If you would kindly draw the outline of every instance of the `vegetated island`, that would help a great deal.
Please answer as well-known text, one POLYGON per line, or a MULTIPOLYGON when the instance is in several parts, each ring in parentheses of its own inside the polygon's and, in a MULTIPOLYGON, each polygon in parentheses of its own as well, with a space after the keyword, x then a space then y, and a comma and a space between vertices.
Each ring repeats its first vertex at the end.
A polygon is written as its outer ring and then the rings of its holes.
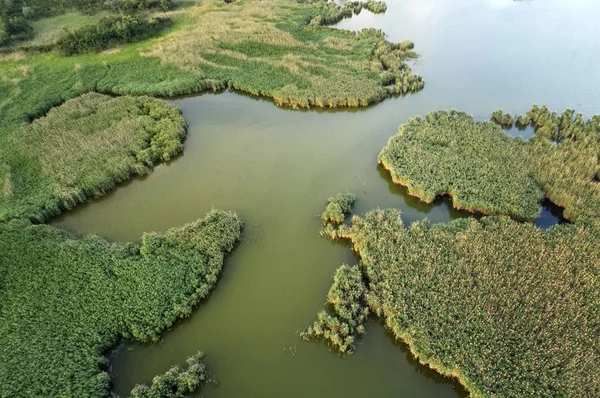
MULTIPOLYGON (((477 122, 469 115, 459 112, 433 112, 422 118, 411 119, 399 128, 399 134, 391 138, 378 157, 379 163, 390 172, 394 182, 407 187, 409 193, 427 202, 433 201, 437 196, 447 194, 452 196, 454 207, 491 215, 507 215, 520 220, 534 220, 540 213, 540 203, 544 196, 557 205, 564 208, 564 217, 571 221, 600 220, 600 185, 597 181, 600 173, 600 115, 587 120, 570 109, 560 114, 535 105, 528 113, 517 118, 519 126, 533 125, 536 135, 524 143, 520 138, 507 137, 498 125, 488 122, 477 122)), ((511 119, 495 112, 494 119, 508 127, 512 126, 511 119)))
POLYGON ((399 209, 373 210, 362 216, 353 216, 351 226, 329 220, 324 232, 328 237, 349 239, 361 258, 358 266, 343 265, 336 273, 329 295, 330 310, 319 313, 318 320, 301 335, 306 338, 322 336, 341 352, 352 351, 355 337, 362 332, 365 314, 371 312, 384 319, 387 326, 397 338, 407 343, 416 359, 443 374, 457 378, 474 397, 502 397, 595 396, 600 388, 600 257, 600 226, 585 222, 556 226, 548 230, 542 230, 529 223, 520 223, 504 216, 457 220, 447 224, 430 225, 427 221, 415 222, 407 228, 403 223, 399 209))
MULTIPOLYGON (((158 30, 160 37, 150 38, 103 52, 64 56, 60 51, 38 52, 17 49, 0 56, 0 131, 8 131, 47 113, 49 109, 69 99, 91 91, 121 95, 168 96, 229 88, 271 98, 279 105, 299 107, 324 107, 365 106, 393 95, 417 91, 424 87, 423 79, 412 73, 407 61, 417 56, 410 41, 390 43, 381 31, 368 28, 358 33, 321 26, 327 21, 331 23, 353 14, 358 6, 341 6, 328 2, 300 2, 293 0, 246 0, 229 4, 219 0, 208 0, 190 6, 156 14, 161 18, 170 18, 171 23, 166 32, 158 30)), ((119 42, 115 36, 122 33, 126 39, 140 30, 144 39, 146 29, 139 29, 140 23, 156 16, 150 11, 149 15, 127 14, 118 21, 101 20, 69 30, 58 45, 63 54, 71 54, 82 51, 94 51, 119 42), (124 33, 117 29, 123 26, 129 29, 124 33), (136 24, 130 18, 139 18, 136 24)), ((382 12, 384 8, 376 2, 366 2, 364 6, 382 12)), ((44 15, 60 14, 66 10, 50 8, 44 15)), ((92 8, 92 12, 110 12, 99 8, 92 8)), ((106 2, 90 0, 86 3, 101 4, 106 2)))
MULTIPOLYGON (((190 315, 193 309, 214 287, 223 266, 224 257, 240 239, 242 222, 235 213, 213 210, 200 220, 168 231, 163 235, 154 233, 144 234, 141 243, 110 243, 97 236, 76 237, 48 225, 33 225, 30 221, 41 222, 90 198, 104 194, 118 183, 137 175, 149 172, 156 163, 171 159, 181 151, 186 134, 186 124, 179 109, 162 100, 146 97, 112 97, 95 93, 89 93, 68 101, 52 110, 45 116, 0 137, 0 289, 0 396, 38 397, 42 396, 107 397, 110 385, 104 353, 123 339, 154 341, 178 319, 190 315)), ((131 395, 137 397, 168 396, 177 398, 202 386, 206 378, 206 367, 197 356, 189 360, 186 371, 176 367, 156 378, 150 387, 136 387, 131 395)))

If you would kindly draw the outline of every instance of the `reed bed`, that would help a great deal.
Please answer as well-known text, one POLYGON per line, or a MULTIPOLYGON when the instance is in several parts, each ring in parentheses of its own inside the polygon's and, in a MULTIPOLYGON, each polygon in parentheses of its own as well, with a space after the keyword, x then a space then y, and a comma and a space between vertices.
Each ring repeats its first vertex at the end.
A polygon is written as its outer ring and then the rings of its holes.
MULTIPOLYGON (((439 195, 452 195, 454 207, 491 215, 504 214, 520 220, 531 220, 539 216, 541 199, 545 196, 557 205, 564 208, 564 215, 568 220, 597 222, 600 218, 600 185, 597 181, 600 174, 600 115, 585 120, 582 114, 575 114, 575 110, 567 110, 560 114, 535 105, 529 112, 516 118, 517 126, 524 127, 530 125, 535 128, 535 136, 526 142, 503 135, 500 127, 488 122, 477 122, 462 112, 433 112, 422 118, 412 119, 400 127, 399 134, 391 138, 378 157, 379 163, 389 170, 394 182, 406 186, 410 194, 430 203, 439 195)), ((491 119, 505 127, 513 127, 514 117, 496 110, 491 119)))
MULTIPOLYGON (((361 217, 354 215, 351 227, 342 225, 337 236, 348 237, 361 258, 360 265, 368 290, 365 294, 370 311, 384 318, 388 328, 400 340, 406 342, 418 360, 445 375, 457 378, 474 397, 538 397, 561 396, 594 397, 600 389, 600 272, 600 249, 596 243, 600 237, 600 226, 586 223, 560 225, 548 230, 541 230, 528 223, 520 223, 506 217, 485 217, 481 220, 463 219, 446 224, 429 225, 427 221, 415 222, 406 229, 398 209, 373 210, 361 217)), ((361 306, 362 298, 354 304, 361 306)))
POLYGON ((539 204, 544 195, 531 176, 530 168, 524 160, 525 152, 519 141, 506 136, 500 127, 488 122, 475 122, 471 116, 464 113, 452 111, 428 113, 424 118, 412 118, 399 128, 399 134, 391 138, 379 155, 378 160, 381 165, 389 170, 394 182, 407 187, 409 193, 428 203, 441 195, 451 195, 455 208, 478 212, 490 215, 505 214, 521 220, 532 220, 539 216, 541 210, 539 204))
POLYGON ((105 95, 90 93, 68 101, 14 134, 0 149, 0 221, 16 218, 27 218, 34 221, 43 221, 90 198, 100 196, 121 182, 134 176, 148 173, 156 163, 170 160, 182 151, 186 132, 186 125, 179 109, 161 100, 145 97, 123 97, 113 98, 105 95))
POLYGON ((338 193, 338 194, 328 199, 328 203, 321 217, 324 224, 331 223, 340 223, 344 222, 345 215, 351 212, 354 203, 356 199, 356 195, 349 193, 338 193))
POLYGON ((180 318, 189 316, 193 310, 214 288, 223 266, 224 256, 231 251, 240 238, 242 223, 235 213, 212 210, 201 220, 168 231, 164 234, 150 233, 143 236, 140 244, 128 243, 110 243, 97 236, 75 238, 56 228, 44 225, 31 225, 22 220, 0 223, 0 294, 0 396, 7 397, 108 397, 109 388, 108 363, 103 354, 124 338, 142 342, 155 341, 180 318))
POLYGON ((365 325, 369 312, 366 300, 366 288, 363 282, 361 270, 356 266, 343 265, 335 272, 333 284, 328 293, 328 304, 332 307, 333 315, 324 310, 318 313, 317 320, 299 335, 305 340, 318 339, 323 338, 341 353, 351 353, 354 349, 355 336, 363 334, 365 325))
POLYGON ((163 374, 155 377, 150 386, 144 385, 137 385, 130 394, 130 398, 183 398, 199 390, 209 380, 207 367, 203 360, 204 355, 201 351, 196 354, 188 358, 184 369, 178 366, 173 367, 163 374))

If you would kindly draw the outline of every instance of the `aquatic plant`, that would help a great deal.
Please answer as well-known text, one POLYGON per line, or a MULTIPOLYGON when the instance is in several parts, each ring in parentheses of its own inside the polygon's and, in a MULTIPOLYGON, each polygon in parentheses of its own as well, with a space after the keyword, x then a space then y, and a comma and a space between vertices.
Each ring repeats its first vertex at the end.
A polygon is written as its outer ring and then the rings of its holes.
MULTIPOLYGON (((526 142, 506 136, 499 127, 491 123, 474 121, 470 116, 455 111, 430 113, 424 118, 411 119, 399 128, 399 134, 391 138, 379 155, 379 163, 389 170, 394 182, 406 186, 410 194, 428 202, 433 201, 438 195, 452 195, 454 207, 493 215, 504 214, 522 220, 531 220, 539 216, 541 199, 545 196, 557 205, 564 208, 564 217, 572 221, 600 220, 600 185, 595 181, 600 172, 600 115, 585 121, 582 115, 568 109, 560 115, 544 106, 540 107, 534 105, 528 113, 517 118, 518 124, 524 126, 531 124, 535 127, 535 136, 526 142)), ((497 110, 492 118, 506 119, 497 110)))
POLYGON ((196 354, 188 358, 186 362, 185 370, 178 366, 174 366, 162 375, 154 377, 150 386, 144 385, 138 385, 131 391, 130 398, 182 398, 198 390, 202 385, 208 381, 208 370, 206 365, 203 361, 204 355, 201 351, 196 354))
POLYGON ((492 121, 501 126, 509 128, 512 127, 515 121, 515 118, 508 113, 504 114, 502 110, 497 110, 492 113, 492 121))
POLYGON ((526 143, 525 147, 529 155, 531 171, 536 181, 551 201, 564 208, 564 217, 573 221, 600 220, 600 185, 595 181, 600 172, 600 115, 596 115, 586 121, 581 113, 575 114, 574 110, 567 109, 560 115, 555 112, 550 112, 546 106, 539 107, 535 104, 529 112, 521 117, 523 122, 529 122, 535 126, 535 136, 526 143))
POLYGON ((379 155, 378 162, 389 171, 394 182, 407 187, 408 193, 429 203, 441 195, 451 195, 455 208, 489 214, 506 214, 521 220, 534 220, 540 213, 539 203, 543 197, 543 193, 531 177, 527 162, 523 161, 525 152, 520 142, 505 135, 500 127, 488 122, 475 122, 471 116, 460 112, 431 112, 423 118, 412 118, 400 127, 398 135, 391 138, 379 155))
POLYGON ((369 312, 366 301, 366 289, 362 279, 362 274, 357 266, 342 265, 335 273, 333 284, 328 293, 328 302, 333 308, 333 315, 325 311, 319 311, 316 322, 301 333, 301 337, 305 340, 324 338, 336 349, 342 353, 352 352, 356 336, 364 333, 364 327, 369 312))
MULTIPOLYGON (((108 363, 103 354, 123 339, 132 339, 143 342, 157 340, 162 333, 180 318, 189 316, 194 308, 210 293, 217 281, 222 268, 225 254, 229 253, 240 238, 242 222, 235 213, 214 210, 196 222, 168 230, 165 234, 151 233, 143 235, 140 243, 110 243, 97 236, 76 238, 54 227, 43 225, 32 225, 20 219, 0 224, 0 336, 0 397, 107 397, 109 388, 108 363)), ((195 386, 198 367, 194 367, 180 382, 191 380, 195 386)), ((168 377, 158 384, 170 384, 168 377)))
MULTIPOLYGON (((543 231, 530 224, 517 222, 505 217, 485 217, 481 220, 463 219, 446 224, 429 225, 428 221, 416 222, 405 229, 399 209, 373 210, 361 217, 353 216, 352 225, 337 236, 348 237, 361 258, 360 265, 368 290, 364 293, 371 311, 381 316, 392 333, 408 344, 415 358, 445 375, 458 378, 474 397, 503 397, 594 396, 600 388, 600 301, 600 248, 596 243, 600 237, 600 227, 585 223, 560 225, 543 231)), ((355 301, 356 307, 364 304, 364 298, 355 301)))
POLYGON ((354 203, 356 199, 356 195, 349 193, 338 193, 338 194, 328 199, 328 203, 325 210, 322 214, 322 219, 324 224, 330 223, 342 223, 344 220, 346 214, 351 212, 354 203))
POLYGON ((387 7, 386 2, 382 1, 369 0, 363 3, 363 7, 372 12, 376 14, 380 13, 384 13, 387 11, 387 7))
POLYGON ((182 151, 186 132, 186 124, 179 109, 161 100, 145 97, 123 97, 113 98, 105 95, 90 93, 68 101, 19 131, 0 145, 0 181, 4 180, 0 197, 0 221, 15 218, 26 218, 37 221, 43 221, 90 198, 102 195, 117 184, 134 176, 148 173, 156 163, 169 160, 182 151))

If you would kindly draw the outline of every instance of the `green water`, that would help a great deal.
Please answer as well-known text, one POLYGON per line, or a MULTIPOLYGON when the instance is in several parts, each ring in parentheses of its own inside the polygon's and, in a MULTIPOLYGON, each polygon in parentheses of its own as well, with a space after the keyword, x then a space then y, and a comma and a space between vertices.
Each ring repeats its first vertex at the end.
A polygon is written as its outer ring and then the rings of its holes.
MULTIPOLYGON (((411 38, 422 57, 414 68, 427 79, 424 92, 390 100, 367 109, 335 112, 282 110, 267 101, 232 93, 210 94, 172 101, 182 109, 190 128, 183 155, 167 165, 157 167, 151 175, 129 182, 105 197, 79 207, 55 220, 52 224, 78 233, 96 233, 112 240, 137 240, 143 231, 159 231, 200 218, 211 208, 235 209, 246 222, 245 239, 227 261, 225 271, 214 293, 190 318, 177 324, 157 345, 126 344, 111 357, 115 392, 124 397, 135 384, 145 382, 200 349, 207 353, 207 362, 221 386, 204 389, 203 397, 453 397, 466 395, 458 385, 417 364, 403 345, 394 342, 377 320, 371 320, 353 355, 341 359, 322 343, 303 342, 296 332, 310 324, 323 306, 333 272, 339 265, 358 261, 348 247, 319 237, 320 215, 327 197, 339 191, 352 191, 358 195, 357 214, 379 206, 401 208, 407 223, 426 217, 437 223, 468 215, 451 210, 447 199, 428 206, 405 194, 375 163, 379 151, 407 118, 433 110, 456 108, 486 119, 496 107, 513 112, 527 110, 534 101, 559 109, 572 106, 590 115, 600 104, 598 73, 600 28, 595 21, 600 5, 590 1, 475 1, 407 0, 388 3, 388 12, 382 16, 364 13, 339 25, 345 28, 379 27, 393 39, 411 38)), ((538 225, 547 226, 557 214, 556 209, 546 209, 538 225)))

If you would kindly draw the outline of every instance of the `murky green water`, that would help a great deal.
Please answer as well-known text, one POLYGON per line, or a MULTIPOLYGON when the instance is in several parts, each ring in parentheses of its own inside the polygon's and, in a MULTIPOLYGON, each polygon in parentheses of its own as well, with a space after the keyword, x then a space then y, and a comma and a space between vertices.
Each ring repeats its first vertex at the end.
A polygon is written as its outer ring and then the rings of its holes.
MULTIPOLYGON (((295 333, 309 324, 323 305, 333 272, 342 262, 353 263, 357 260, 346 246, 319 238, 320 214, 329 195, 346 190, 358 194, 357 213, 377 207, 400 207, 407 222, 426 217, 437 223, 466 215, 452 210, 444 199, 430 206, 419 202, 391 183, 375 162, 379 151, 407 118, 433 110, 456 108, 486 119, 496 107, 515 112, 527 110, 534 101, 556 108, 574 107, 589 114, 600 111, 600 75, 595 71, 600 63, 600 27, 592 15, 599 15, 600 4, 592 1, 430 0, 389 1, 387 15, 375 16, 366 12, 339 25, 345 28, 379 27, 394 40, 411 38, 422 57, 414 68, 426 78, 426 89, 418 94, 390 100, 365 110, 328 112, 317 111, 303 112, 278 109, 269 102, 232 93, 212 94, 177 100, 190 126, 184 155, 146 177, 132 181, 102 199, 82 206, 53 221, 54 225, 80 233, 96 233, 113 240, 137 240, 143 231, 159 231, 200 218, 212 207, 237 210, 246 223, 245 239, 226 263, 226 269, 213 295, 190 318, 176 325, 158 345, 127 345, 112 357, 115 391, 124 397, 136 383, 146 382, 198 350, 206 350, 208 362, 221 386, 206 388, 203 397, 452 397, 465 395, 460 387, 414 362, 404 346, 395 343, 375 320, 370 322, 353 355, 341 359, 323 344, 303 342, 295 333)), ((557 209, 546 209, 540 227, 551 223, 557 209)))

